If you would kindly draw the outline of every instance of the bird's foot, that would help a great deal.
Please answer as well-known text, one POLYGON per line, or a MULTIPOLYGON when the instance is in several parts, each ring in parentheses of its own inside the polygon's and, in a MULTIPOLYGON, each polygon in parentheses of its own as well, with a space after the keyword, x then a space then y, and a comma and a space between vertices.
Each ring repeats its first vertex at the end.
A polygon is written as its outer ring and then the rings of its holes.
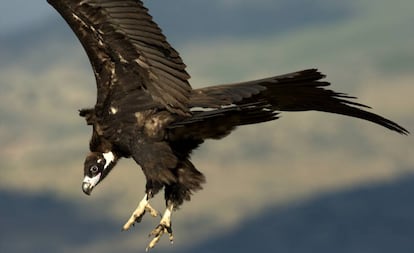
POLYGON ((146 249, 146 251, 155 247, 155 246, 158 242, 162 236, 162 235, 167 234, 169 235, 169 239, 171 244, 173 244, 173 240, 174 240, 172 231, 171 218, 173 207, 172 205, 168 207, 167 208, 159 224, 155 228, 149 235, 150 237, 152 236, 154 237, 148 245, 146 249))
POLYGON ((128 220, 124 225, 122 230, 127 230, 136 223, 142 222, 141 221, 143 217, 146 212, 150 212, 151 216, 155 217, 159 215, 159 213, 149 204, 148 195, 146 194, 142 200, 140 202, 137 207, 128 220))

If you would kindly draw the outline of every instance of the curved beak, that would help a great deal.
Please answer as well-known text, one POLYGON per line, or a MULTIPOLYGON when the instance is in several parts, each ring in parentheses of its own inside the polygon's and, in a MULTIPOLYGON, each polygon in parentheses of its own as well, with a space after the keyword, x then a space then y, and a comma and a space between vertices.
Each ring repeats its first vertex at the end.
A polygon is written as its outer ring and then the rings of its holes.
POLYGON ((94 187, 98 184, 100 180, 101 175, 100 173, 94 177, 85 176, 85 177, 82 184, 82 190, 85 194, 90 195, 94 187))
POLYGON ((82 190, 86 195, 90 195, 92 191, 93 187, 91 184, 92 183, 87 182, 83 182, 82 185, 82 190))

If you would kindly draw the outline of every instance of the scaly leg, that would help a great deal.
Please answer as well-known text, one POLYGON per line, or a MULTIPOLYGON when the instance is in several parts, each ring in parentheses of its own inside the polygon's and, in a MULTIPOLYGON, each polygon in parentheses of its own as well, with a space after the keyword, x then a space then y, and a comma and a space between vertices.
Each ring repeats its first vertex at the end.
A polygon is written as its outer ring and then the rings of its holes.
POLYGON ((149 199, 148 194, 145 194, 144 198, 142 199, 135 210, 132 214, 128 221, 124 225, 122 230, 128 230, 131 226, 135 224, 135 222, 138 223, 141 221, 146 211, 149 211, 152 216, 154 217, 158 216, 158 212, 153 208, 151 206, 149 203, 149 199))
POLYGON ((146 249, 146 251, 155 247, 155 246, 158 242, 162 236, 164 234, 168 233, 171 244, 173 243, 173 236, 172 231, 171 218, 173 210, 173 204, 169 204, 166 209, 158 226, 151 232, 149 236, 154 236, 154 237, 151 241, 146 249))

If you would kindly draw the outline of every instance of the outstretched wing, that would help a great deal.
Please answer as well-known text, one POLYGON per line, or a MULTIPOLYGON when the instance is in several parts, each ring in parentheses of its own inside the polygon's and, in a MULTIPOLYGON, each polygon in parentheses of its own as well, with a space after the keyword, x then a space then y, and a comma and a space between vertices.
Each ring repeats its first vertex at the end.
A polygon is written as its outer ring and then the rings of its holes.
POLYGON ((124 95, 131 90, 141 90, 151 96, 153 100, 172 112, 183 114, 188 112, 188 104, 191 88, 188 82, 189 76, 185 70, 185 65, 179 55, 169 44, 157 24, 153 22, 152 18, 140 0, 47 0, 51 5, 59 12, 70 26, 79 39, 87 53, 95 74, 98 89, 97 108, 102 107, 110 93, 114 93, 113 89, 122 89, 124 95), (121 73, 127 73, 134 76, 134 80, 128 79, 128 82, 119 82, 120 75, 117 70, 121 73))

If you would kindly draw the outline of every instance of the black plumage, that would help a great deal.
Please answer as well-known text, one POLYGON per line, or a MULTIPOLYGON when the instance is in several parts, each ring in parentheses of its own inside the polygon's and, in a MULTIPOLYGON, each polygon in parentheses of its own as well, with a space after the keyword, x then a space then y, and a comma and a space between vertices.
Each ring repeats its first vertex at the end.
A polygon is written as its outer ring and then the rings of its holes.
POLYGON ((238 126, 260 123, 277 119, 281 111, 304 111, 313 110, 340 114, 367 120, 402 134, 408 134, 407 130, 390 120, 365 110, 367 106, 352 101, 353 97, 326 89, 331 84, 321 80, 325 77, 315 69, 310 69, 264 79, 240 83, 220 85, 198 89, 192 89, 188 81, 190 77, 186 71, 186 67, 179 55, 166 40, 160 29, 140 0, 47 0, 51 5, 62 15, 79 39, 87 53, 95 75, 97 87, 97 101, 93 108, 80 110, 80 114, 93 129, 90 145, 90 153, 85 160, 83 189, 85 193, 90 194, 93 188, 107 176, 119 159, 132 157, 141 167, 147 179, 146 195, 123 229, 127 229, 135 222, 139 222, 146 211, 156 214, 155 210, 149 205, 149 200, 164 187, 167 209, 160 223, 152 233, 154 237, 148 248, 153 247, 164 232, 172 235, 170 219, 171 211, 181 205, 184 200, 189 200, 192 193, 200 188, 205 179, 190 161, 190 153, 207 139, 219 139, 225 137, 238 126))

